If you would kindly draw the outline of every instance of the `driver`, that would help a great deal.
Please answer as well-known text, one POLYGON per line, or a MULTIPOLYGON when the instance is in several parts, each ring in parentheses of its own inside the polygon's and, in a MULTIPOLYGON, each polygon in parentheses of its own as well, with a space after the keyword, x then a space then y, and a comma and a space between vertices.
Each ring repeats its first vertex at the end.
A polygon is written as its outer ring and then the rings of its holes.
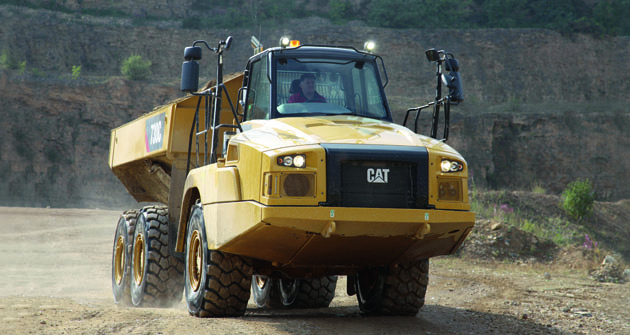
POLYGON ((310 102, 327 103, 326 99, 315 91, 315 76, 311 73, 304 73, 300 78, 300 84, 301 92, 298 92, 290 96, 287 103, 297 103, 310 102))

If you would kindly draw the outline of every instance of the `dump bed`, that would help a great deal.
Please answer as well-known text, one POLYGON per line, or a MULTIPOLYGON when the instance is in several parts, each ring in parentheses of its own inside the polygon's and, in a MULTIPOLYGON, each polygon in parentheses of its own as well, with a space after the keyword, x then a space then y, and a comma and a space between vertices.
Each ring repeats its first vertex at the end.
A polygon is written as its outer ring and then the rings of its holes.
MULTIPOLYGON (((196 108, 199 103, 199 131, 204 130, 206 98, 190 95, 156 108, 153 111, 111 131, 109 166, 137 202, 159 202, 168 204, 169 193, 171 185, 171 176, 174 169, 186 169, 190 136, 196 108)), ((236 104, 236 99, 243 77, 241 73, 224 82, 232 101, 236 104)), ((233 124, 234 118, 228 100, 223 98, 220 124, 233 124)), ((193 136, 191 150, 192 168, 196 165, 197 150, 193 136)), ((223 143, 223 136, 224 128, 219 135, 219 143, 223 143)), ((201 157, 205 151, 202 144, 198 151, 201 157)), ((209 140, 213 134, 210 129, 207 134, 209 140)))

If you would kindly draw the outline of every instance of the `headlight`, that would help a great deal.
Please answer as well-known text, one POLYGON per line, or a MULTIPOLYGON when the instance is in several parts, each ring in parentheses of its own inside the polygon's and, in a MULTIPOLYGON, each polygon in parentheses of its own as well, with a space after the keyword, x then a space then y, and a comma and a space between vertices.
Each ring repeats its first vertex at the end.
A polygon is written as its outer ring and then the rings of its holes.
POLYGON ((445 160, 442 160, 440 165, 441 169, 441 171, 445 173, 450 172, 459 172, 463 170, 463 164, 457 161, 444 159, 445 160))
POLYGON ((302 168, 306 167, 306 159, 305 155, 299 154, 301 155, 293 155, 281 156, 277 158, 277 164, 281 166, 290 167, 302 168))
POLYGON ((295 155, 293 159, 293 165, 296 167, 300 168, 304 168, 306 166, 305 162, 306 163, 305 157, 302 155, 295 155))

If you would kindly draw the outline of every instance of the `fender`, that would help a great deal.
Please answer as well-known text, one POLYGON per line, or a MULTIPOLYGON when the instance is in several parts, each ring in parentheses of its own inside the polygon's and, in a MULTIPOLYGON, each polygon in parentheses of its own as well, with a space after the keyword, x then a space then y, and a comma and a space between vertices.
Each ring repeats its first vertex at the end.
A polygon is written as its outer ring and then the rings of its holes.
MULTIPOLYGON (((240 189, 238 170, 236 167, 218 167, 216 163, 191 170, 187 178, 184 186, 181 210, 177 232, 176 252, 183 252, 185 245, 186 228, 192 205, 199 201, 203 205, 225 202, 236 202, 242 200, 240 189), (215 187, 207 187, 211 185, 215 187)), ((214 235, 213 233, 215 224, 206 220, 206 227, 209 238, 214 235)))

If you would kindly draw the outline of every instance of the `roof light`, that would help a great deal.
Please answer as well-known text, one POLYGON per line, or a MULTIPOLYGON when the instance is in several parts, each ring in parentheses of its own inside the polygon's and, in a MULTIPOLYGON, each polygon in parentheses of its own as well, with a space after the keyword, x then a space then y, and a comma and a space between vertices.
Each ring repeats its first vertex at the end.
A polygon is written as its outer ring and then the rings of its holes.
POLYGON ((300 41, 298 40, 292 40, 288 37, 282 37, 279 42, 279 43, 282 48, 293 47, 299 47, 300 45, 300 41))
POLYGON ((282 37, 279 43, 282 48, 286 48, 290 44, 291 40, 287 37, 282 37))
POLYGON ((375 46, 375 43, 372 41, 366 41, 364 45, 364 49, 369 53, 370 53, 374 50, 375 46))

